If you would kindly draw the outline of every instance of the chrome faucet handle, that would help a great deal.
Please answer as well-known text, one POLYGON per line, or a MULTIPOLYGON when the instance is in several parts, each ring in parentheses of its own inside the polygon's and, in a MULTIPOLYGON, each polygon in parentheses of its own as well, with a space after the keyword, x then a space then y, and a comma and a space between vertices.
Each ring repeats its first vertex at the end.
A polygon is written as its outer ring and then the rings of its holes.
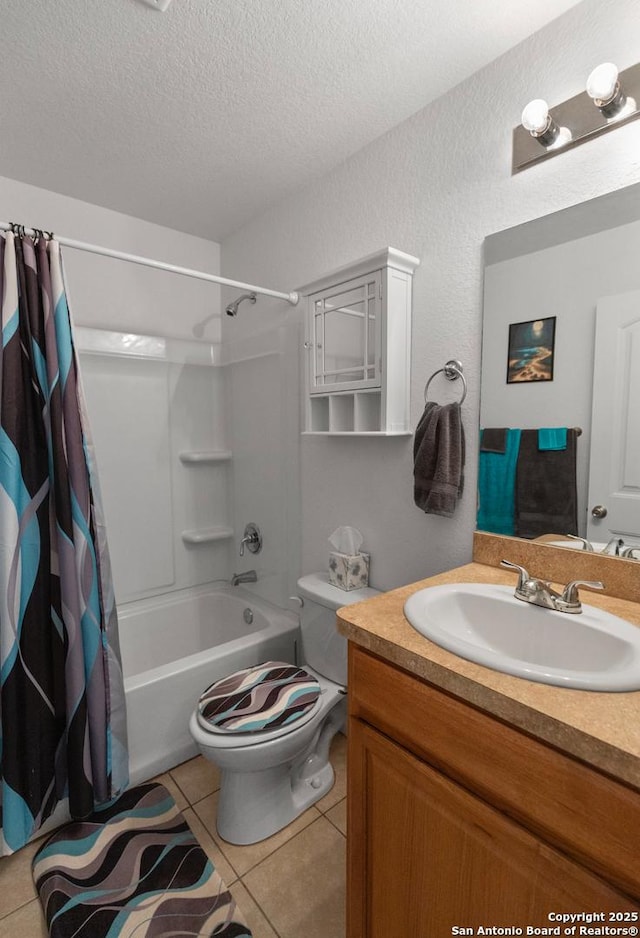
POLYGON ((620 553, 620 557, 630 559, 636 559, 633 554, 637 552, 640 554, 640 546, 633 546, 629 545, 629 546, 623 548, 620 553))
POLYGON ((581 542, 583 546, 583 550, 587 552, 594 552, 593 545, 585 538, 576 535, 566 534, 565 537, 569 539, 575 540, 581 542))
POLYGON ((579 613, 582 609, 578 589, 580 586, 596 590, 604 589, 604 584, 600 581, 595 581, 575 580, 566 585, 557 603, 559 610, 565 612, 572 612, 579 613))
POLYGON ((512 562, 502 559, 500 566, 516 569, 519 573, 519 579, 516 587, 516 591, 522 591, 526 583, 530 581, 530 575, 524 567, 512 562))
POLYGON ((245 545, 251 553, 259 553, 262 548, 263 541, 261 533, 257 525, 253 523, 249 523, 245 527, 243 536, 240 542, 239 556, 243 557, 245 552, 245 545))

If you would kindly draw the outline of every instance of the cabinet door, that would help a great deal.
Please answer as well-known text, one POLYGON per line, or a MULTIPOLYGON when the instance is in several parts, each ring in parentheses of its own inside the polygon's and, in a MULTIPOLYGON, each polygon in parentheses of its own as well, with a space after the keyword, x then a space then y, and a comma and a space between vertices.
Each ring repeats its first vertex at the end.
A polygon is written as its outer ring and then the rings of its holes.
POLYGON ((549 913, 578 912, 636 911, 640 908, 604 882, 540 840, 358 719, 349 719, 348 931, 349 938, 445 938, 457 934, 477 934, 478 926, 517 926, 527 935, 527 926, 556 926, 549 913))
POLYGON ((380 386, 380 340, 381 280, 379 271, 309 296, 310 392, 317 393, 380 386))

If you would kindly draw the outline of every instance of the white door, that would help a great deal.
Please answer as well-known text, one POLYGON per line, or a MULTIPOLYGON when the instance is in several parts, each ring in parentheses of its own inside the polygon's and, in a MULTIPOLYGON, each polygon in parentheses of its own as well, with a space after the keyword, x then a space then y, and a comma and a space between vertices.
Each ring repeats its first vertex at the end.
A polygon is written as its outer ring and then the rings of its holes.
POLYGON ((592 541, 603 542, 615 535, 632 538, 640 538, 640 290, 598 300, 596 314, 595 348, 587 538, 592 541))

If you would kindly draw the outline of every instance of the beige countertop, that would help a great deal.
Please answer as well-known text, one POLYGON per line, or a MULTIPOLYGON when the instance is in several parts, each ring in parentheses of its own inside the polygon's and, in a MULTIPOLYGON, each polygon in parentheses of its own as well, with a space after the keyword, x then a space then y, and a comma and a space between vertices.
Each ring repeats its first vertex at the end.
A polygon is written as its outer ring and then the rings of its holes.
MULTIPOLYGON (((516 577, 513 572, 483 563, 474 562, 469 564, 338 610, 338 629, 349 640, 444 690, 611 775, 640 789, 640 693, 608 693, 573 690, 533 682, 498 672, 458 657, 423 637, 409 625, 403 614, 404 603, 411 594, 425 587, 462 582, 480 582, 515 585, 516 577)), ((588 602, 640 626, 640 602, 590 592, 588 602)))

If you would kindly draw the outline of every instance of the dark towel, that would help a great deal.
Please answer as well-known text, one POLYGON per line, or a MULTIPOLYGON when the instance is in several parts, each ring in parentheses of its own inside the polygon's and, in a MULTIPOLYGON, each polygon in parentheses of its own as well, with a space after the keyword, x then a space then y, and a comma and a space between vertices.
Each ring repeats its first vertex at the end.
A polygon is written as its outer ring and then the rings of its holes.
POLYGON ((565 450, 538 450, 538 430, 522 430, 520 448, 516 472, 515 514, 515 534, 520 537, 535 538, 547 533, 577 534, 576 431, 570 428, 567 433, 567 445, 565 450))
POLYGON ((423 511, 447 517, 451 517, 463 490, 464 478, 463 474, 465 455, 464 430, 462 424, 460 406, 457 402, 440 406, 433 402, 428 402, 416 430, 414 440, 414 501, 423 511))
POLYGON ((480 451, 502 454, 505 454, 507 439, 507 428, 484 428, 481 432, 481 440, 480 451))

